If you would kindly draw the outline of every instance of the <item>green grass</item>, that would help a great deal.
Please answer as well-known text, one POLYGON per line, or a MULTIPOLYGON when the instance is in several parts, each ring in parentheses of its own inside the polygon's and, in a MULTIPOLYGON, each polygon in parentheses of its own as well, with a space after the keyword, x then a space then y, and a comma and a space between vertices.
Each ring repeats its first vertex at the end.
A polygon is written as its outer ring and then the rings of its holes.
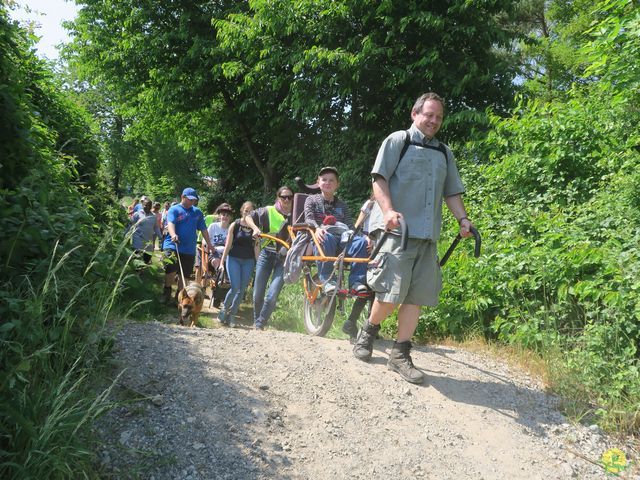
MULTIPOLYGON (((89 428, 93 420, 112 406, 108 399, 111 386, 95 391, 95 380, 101 373, 111 348, 111 339, 104 329, 128 277, 126 269, 113 268, 124 263, 114 258, 110 268, 95 260, 102 254, 102 245, 93 257, 81 257, 79 248, 61 254, 54 248, 48 268, 42 275, 34 271, 29 282, 4 284, 11 298, 12 318, 0 327, 0 363, 3 367, 2 387, 0 391, 0 417, 2 424, 0 463, 0 478, 73 478, 94 476, 94 453, 86 445, 90 444, 89 428), (78 262, 78 258, 86 258, 87 263, 78 262)), ((119 253, 127 253, 123 247, 119 253)))
MULTIPOLYGON (((302 333, 306 333, 304 325, 304 314, 303 310, 304 294, 301 283, 297 283, 292 285, 286 285, 279 298, 276 310, 273 314, 270 322, 270 326, 275 329, 302 333)), ((348 339, 348 335, 344 334, 341 329, 343 324, 347 319, 349 315, 353 301, 352 299, 346 299, 343 308, 336 308, 336 312, 332 326, 325 336, 328 338, 339 339, 348 339)), ((365 313, 362 313, 359 324, 363 322, 365 313)))

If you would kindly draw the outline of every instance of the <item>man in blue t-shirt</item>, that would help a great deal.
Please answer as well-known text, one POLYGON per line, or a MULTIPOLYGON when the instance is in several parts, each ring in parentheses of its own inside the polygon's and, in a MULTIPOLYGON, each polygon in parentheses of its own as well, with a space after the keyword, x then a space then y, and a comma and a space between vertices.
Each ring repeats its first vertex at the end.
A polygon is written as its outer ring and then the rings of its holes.
POLYGON ((178 293, 183 287, 180 266, 181 264, 185 279, 192 275, 197 245, 197 231, 201 231, 210 251, 212 247, 202 211, 194 206, 199 198, 195 189, 188 187, 183 190, 180 203, 171 207, 167 214, 167 231, 163 243, 163 249, 165 260, 165 266, 164 299, 165 303, 170 303, 172 298, 171 291, 177 272, 178 280, 178 293))

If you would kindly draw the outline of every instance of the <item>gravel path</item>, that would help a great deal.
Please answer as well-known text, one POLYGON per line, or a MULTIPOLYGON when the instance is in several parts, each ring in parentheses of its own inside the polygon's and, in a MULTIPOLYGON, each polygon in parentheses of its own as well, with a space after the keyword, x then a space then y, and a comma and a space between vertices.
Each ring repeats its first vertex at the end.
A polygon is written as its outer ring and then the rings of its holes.
MULTIPOLYGON (((103 416, 94 428, 99 442, 98 453, 104 477, 163 479, 492 479, 606 479, 604 469, 594 464, 609 447, 621 448, 631 458, 632 446, 607 437, 596 427, 572 426, 557 410, 557 400, 543 392, 540 385, 526 375, 491 358, 444 346, 415 347, 413 354, 414 364, 425 372, 429 381, 422 386, 410 385, 385 368, 391 341, 377 340, 372 362, 368 364, 353 359, 349 342, 270 330, 260 332, 247 329, 191 329, 157 322, 125 324, 116 337, 115 358, 122 373, 113 395, 132 400, 103 416)), ((633 464, 621 478, 640 478, 633 464)))

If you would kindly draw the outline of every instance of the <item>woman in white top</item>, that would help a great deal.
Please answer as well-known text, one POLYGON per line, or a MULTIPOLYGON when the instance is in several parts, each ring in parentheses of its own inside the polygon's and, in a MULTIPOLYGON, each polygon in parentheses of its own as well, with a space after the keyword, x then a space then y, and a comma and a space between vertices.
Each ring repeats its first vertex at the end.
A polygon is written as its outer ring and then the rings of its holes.
POLYGON ((208 227, 208 231, 214 253, 210 258, 210 265, 214 272, 219 268, 221 260, 222 254, 224 250, 233 211, 232 207, 227 203, 223 203, 217 207, 214 213, 218 215, 218 221, 213 223, 208 227))

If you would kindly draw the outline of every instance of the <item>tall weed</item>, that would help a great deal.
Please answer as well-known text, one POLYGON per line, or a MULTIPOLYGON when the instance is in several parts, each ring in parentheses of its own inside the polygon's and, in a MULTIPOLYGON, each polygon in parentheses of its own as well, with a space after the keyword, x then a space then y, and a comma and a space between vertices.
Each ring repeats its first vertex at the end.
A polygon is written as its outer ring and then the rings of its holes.
MULTIPOLYGON (((96 396, 89 387, 98 372, 111 345, 104 330, 116 299, 120 296, 126 276, 120 268, 99 272, 95 258, 79 271, 71 267, 73 257, 82 254, 79 246, 61 254, 56 243, 44 276, 39 278, 35 271, 33 281, 27 272, 22 282, 3 285, 3 293, 12 299, 11 318, 0 325, 0 362, 3 366, 3 376, 0 393, 0 420, 2 427, 0 474, 3 478, 72 478, 92 475, 93 453, 87 447, 86 429, 92 420, 110 407, 107 397, 108 390, 96 396)), ((127 267, 123 258, 117 265, 127 267)))

